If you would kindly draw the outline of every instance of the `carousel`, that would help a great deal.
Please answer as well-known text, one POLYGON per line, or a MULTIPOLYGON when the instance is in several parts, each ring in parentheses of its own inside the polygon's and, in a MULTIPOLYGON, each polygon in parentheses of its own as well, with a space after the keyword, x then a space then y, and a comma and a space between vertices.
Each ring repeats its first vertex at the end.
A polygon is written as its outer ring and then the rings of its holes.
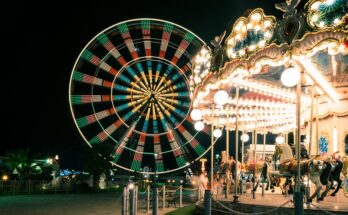
MULTIPOLYGON (((211 146, 226 131, 226 149, 223 160, 227 164, 231 153, 234 157, 237 168, 225 168, 224 182, 226 186, 224 197, 214 199, 217 212, 254 212, 266 210, 254 206, 267 207, 272 211, 275 207, 275 201, 289 198, 288 187, 294 187, 294 199, 287 202, 277 208, 295 208, 295 212, 304 211, 344 213, 348 211, 348 180, 347 176, 348 150, 348 17, 348 3, 344 0, 311 0, 304 4, 299 0, 289 0, 274 6, 284 13, 281 19, 266 14, 259 8, 251 11, 247 17, 240 17, 232 26, 228 33, 224 32, 212 40, 209 46, 204 46, 193 59, 193 74, 190 78, 190 95, 193 101, 191 117, 195 122, 195 128, 200 131, 208 124, 211 128, 211 146), (265 181, 276 188, 265 191, 262 186, 262 195, 256 189, 265 181), (228 132, 236 132, 235 139, 230 140, 228 132), (249 183, 246 179, 245 174, 253 175, 249 183), (241 204, 253 204, 253 207, 242 207, 241 204)), ((212 170, 210 178, 212 188, 215 175, 212 170)))

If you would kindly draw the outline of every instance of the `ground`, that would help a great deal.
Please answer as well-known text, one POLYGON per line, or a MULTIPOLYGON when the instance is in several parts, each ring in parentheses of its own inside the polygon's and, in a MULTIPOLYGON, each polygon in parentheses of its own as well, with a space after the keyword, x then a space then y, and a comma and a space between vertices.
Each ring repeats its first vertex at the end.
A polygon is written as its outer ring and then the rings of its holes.
MULTIPOLYGON (((110 215, 117 215, 121 214, 121 205, 122 199, 120 193, 112 192, 106 193, 80 194, 46 194, 24 195, 18 195, 0 196, 0 214, 3 215, 61 215, 110 215)), ((139 202, 138 214, 146 214, 146 204, 145 195, 140 195, 139 202)), ((174 210, 175 208, 168 208, 163 211, 161 202, 159 202, 159 215, 167 213, 174 210)), ((187 205, 187 200, 183 205, 187 205)), ((177 205, 178 207, 178 200, 177 205)))

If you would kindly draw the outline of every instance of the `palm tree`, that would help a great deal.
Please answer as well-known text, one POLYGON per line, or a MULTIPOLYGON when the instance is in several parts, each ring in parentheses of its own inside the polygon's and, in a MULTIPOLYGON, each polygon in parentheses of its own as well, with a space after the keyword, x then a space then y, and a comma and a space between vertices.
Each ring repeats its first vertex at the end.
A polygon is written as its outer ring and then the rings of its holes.
POLYGON ((30 165, 29 154, 29 150, 27 150, 19 149, 19 150, 7 152, 5 155, 8 159, 6 161, 6 165, 10 172, 14 174, 18 174, 19 179, 21 179, 27 176, 28 176, 29 172, 30 165))

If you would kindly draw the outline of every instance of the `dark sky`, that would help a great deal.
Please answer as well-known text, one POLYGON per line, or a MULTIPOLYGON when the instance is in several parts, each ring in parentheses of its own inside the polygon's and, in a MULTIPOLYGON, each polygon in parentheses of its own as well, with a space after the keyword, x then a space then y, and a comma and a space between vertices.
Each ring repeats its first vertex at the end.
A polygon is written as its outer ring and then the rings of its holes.
POLYGON ((68 89, 70 74, 76 59, 83 47, 97 34, 105 28, 124 20, 143 17, 164 19, 184 26, 199 36, 207 43, 216 35, 220 34, 225 30, 229 33, 231 26, 237 18, 243 15, 247 9, 262 7, 267 14, 272 14, 279 17, 280 13, 274 7, 275 0, 247 0, 237 1, 233 0, 187 1, 151 1, 147 0, 139 1, 130 0, 116 1, 105 1, 85 1, 78 3, 74 1, 46 1, 39 3, 35 1, 27 1, 21 4, 13 5, 13 18, 9 16, 5 24, 9 24, 10 28, 3 41, 3 46, 9 46, 7 66, 10 68, 6 71, 2 71, 2 85, 5 96, 3 100, 4 131, 0 146, 0 155, 11 149, 24 148, 29 148, 31 152, 46 155, 59 154, 65 161, 66 166, 75 165, 81 154, 85 145, 73 122, 68 103, 68 89))

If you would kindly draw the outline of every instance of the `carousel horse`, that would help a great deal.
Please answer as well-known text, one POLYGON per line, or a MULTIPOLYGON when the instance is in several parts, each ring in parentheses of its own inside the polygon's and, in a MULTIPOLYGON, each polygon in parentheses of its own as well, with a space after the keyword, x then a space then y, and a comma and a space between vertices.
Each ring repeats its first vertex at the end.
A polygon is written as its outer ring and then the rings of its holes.
POLYGON ((258 186, 259 186, 261 180, 267 180, 267 183, 266 190, 268 190, 270 186, 270 180, 268 172, 269 168, 269 166, 267 162, 262 159, 255 161, 253 152, 251 149, 247 149, 247 160, 245 169, 248 171, 250 177, 251 175, 252 177, 252 181, 254 182, 253 191, 256 191, 258 186))
POLYGON ((338 192, 341 187, 343 180, 342 182, 340 175, 341 177, 341 170, 342 172, 344 161, 343 163, 342 157, 337 153, 339 152, 335 152, 332 157, 333 158, 333 162, 332 163, 334 167, 331 172, 330 177, 329 179, 332 181, 330 189, 333 189, 334 187, 334 182, 338 183, 337 184, 336 188, 332 194, 331 195, 331 196, 335 196, 337 192, 338 192))
MULTIPOLYGON (((276 144, 276 148, 275 155, 276 155, 280 157, 280 163, 278 167, 279 173, 279 174, 288 178, 291 178, 297 174, 297 162, 294 158, 293 156, 291 147, 287 144, 276 144)), ((317 156, 313 156, 313 157, 309 159, 305 159, 301 161, 300 162, 301 171, 301 175, 308 174, 309 178, 316 187, 316 191, 314 193, 309 199, 310 202, 315 196, 319 195, 322 185, 320 181, 320 175, 322 171, 322 166, 323 162, 317 159, 319 157, 317 156)))

